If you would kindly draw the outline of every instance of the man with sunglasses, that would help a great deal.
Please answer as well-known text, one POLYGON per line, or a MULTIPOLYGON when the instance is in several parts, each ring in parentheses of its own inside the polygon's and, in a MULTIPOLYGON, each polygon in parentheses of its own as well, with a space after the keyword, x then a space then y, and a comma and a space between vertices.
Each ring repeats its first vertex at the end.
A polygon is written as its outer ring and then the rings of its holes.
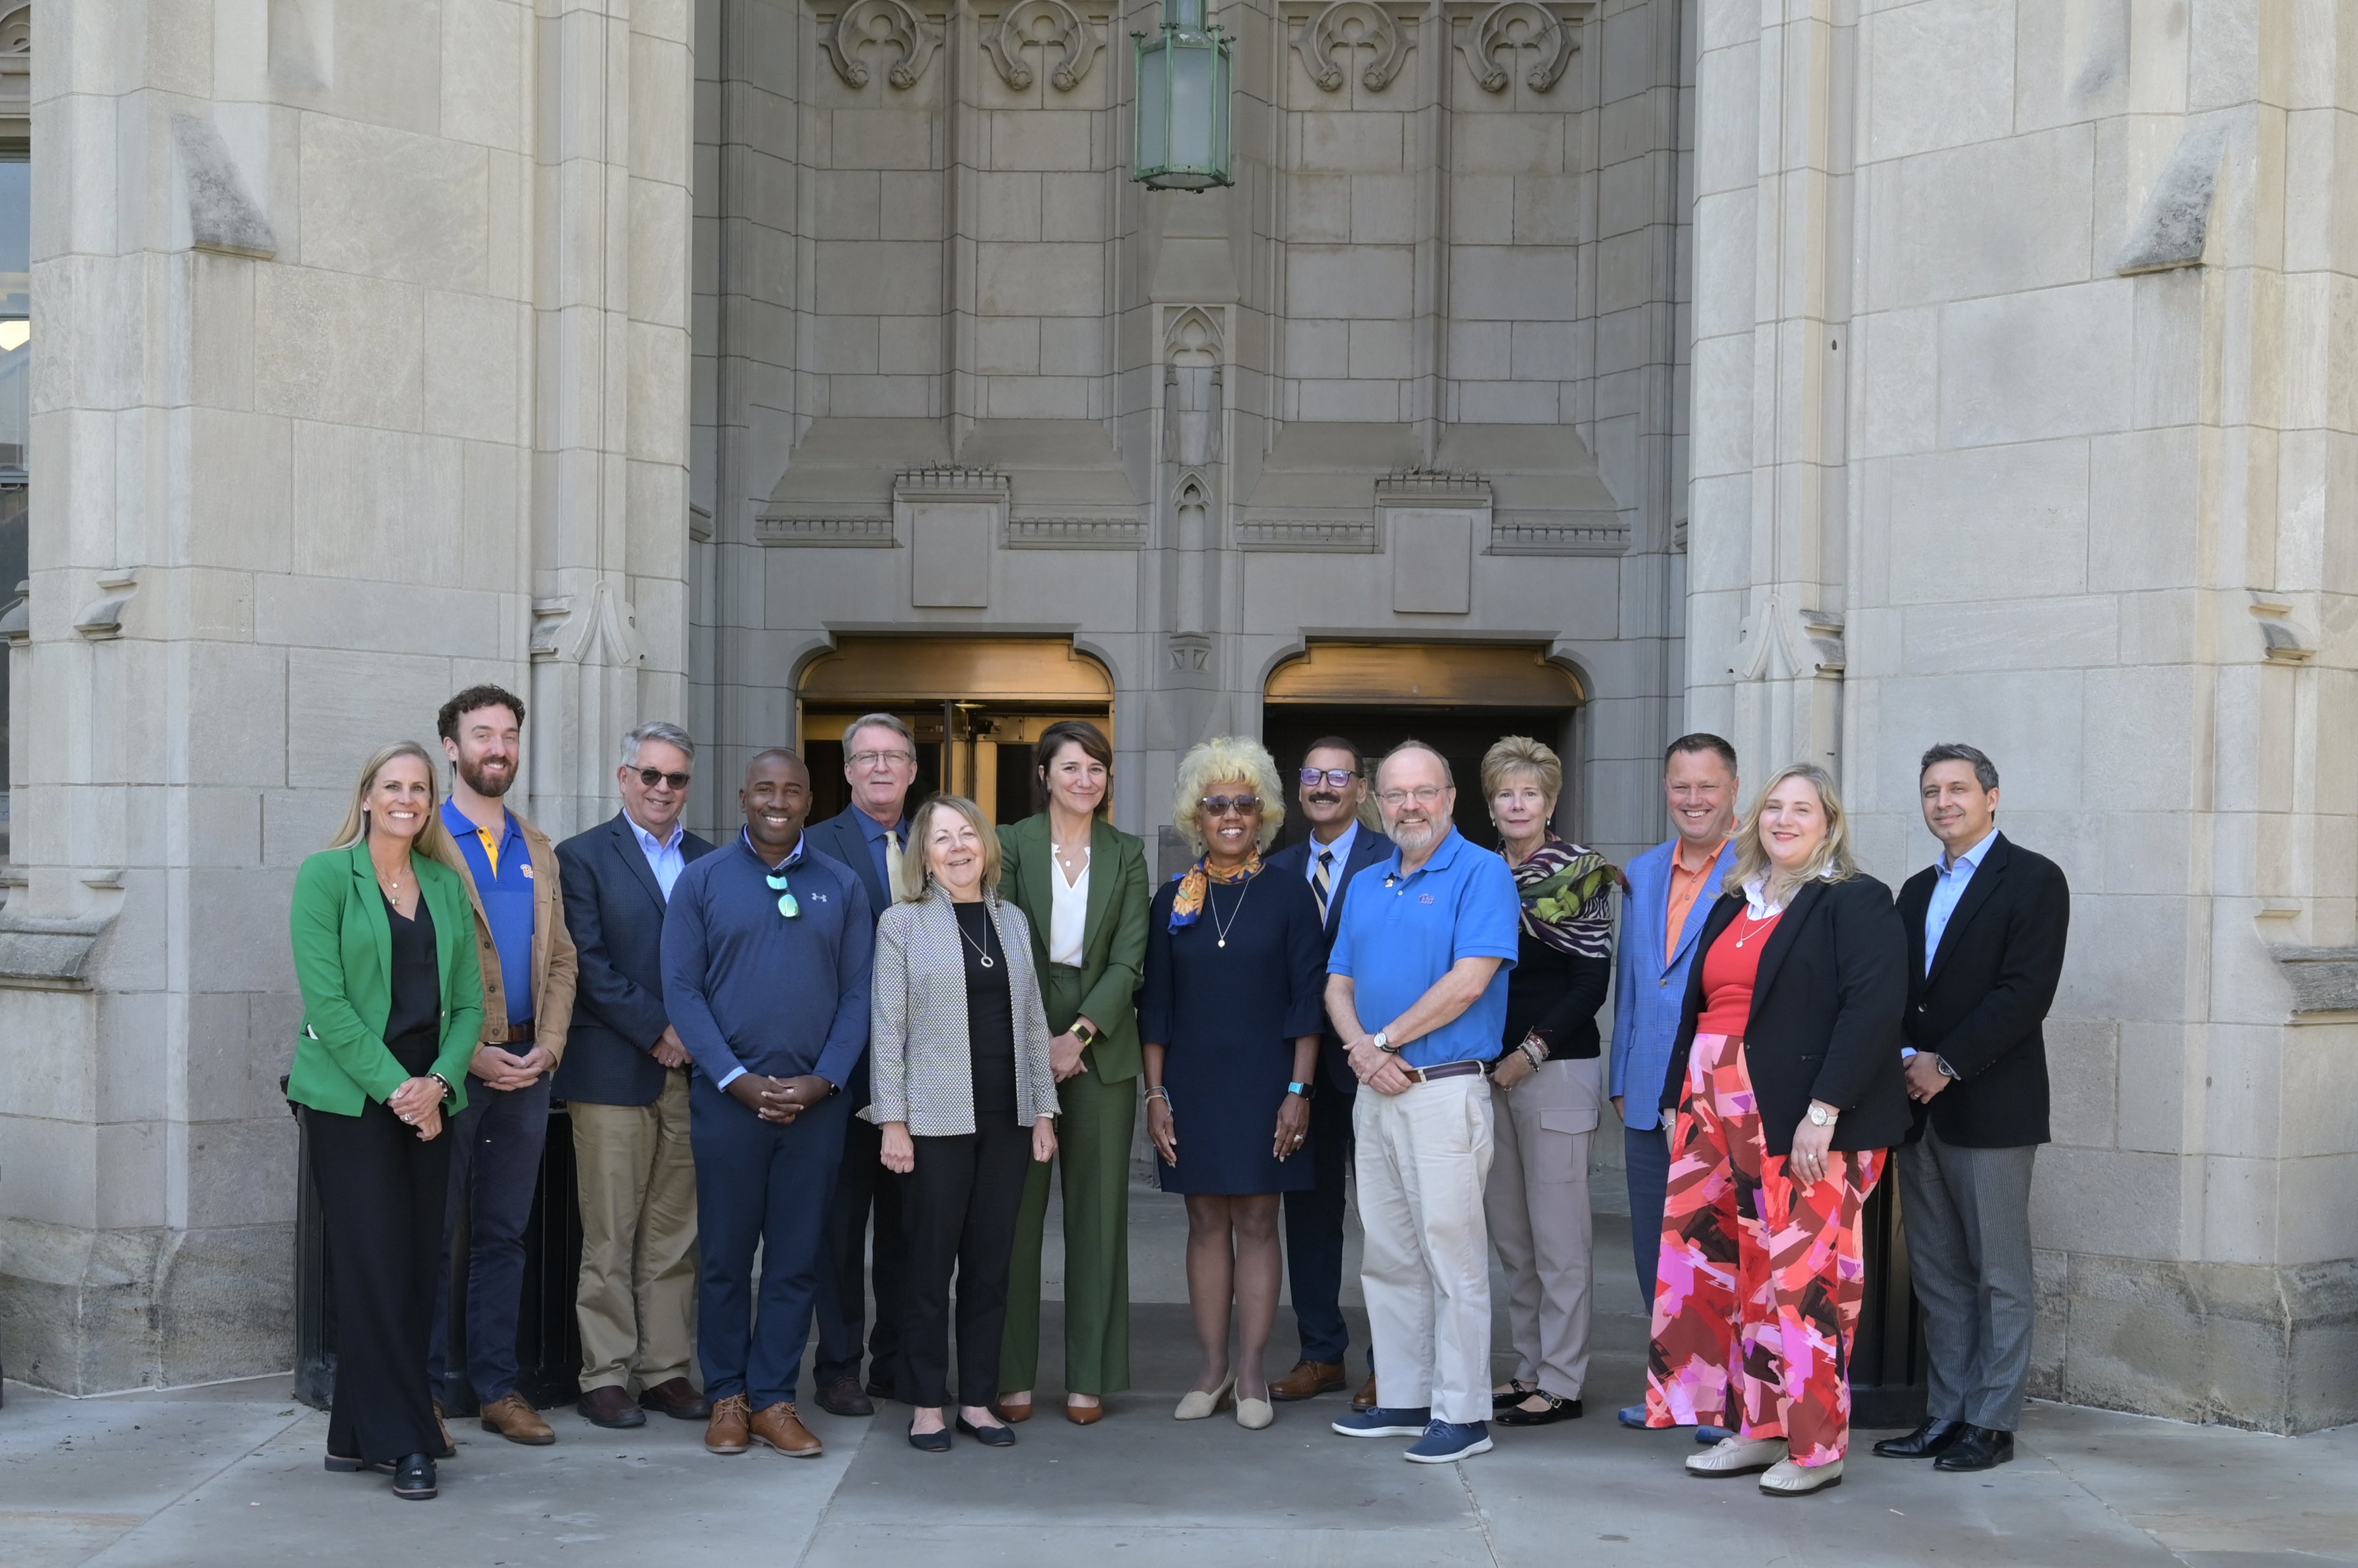
MULTIPOLYGON (((1323 1033, 1319 1072, 1310 1098, 1311 1141, 1317 1185, 1284 1195, 1287 1262, 1301 1346, 1296 1367, 1271 1385, 1271 1399, 1284 1403, 1346 1388, 1348 1329, 1339 1301, 1343 1265, 1347 1179, 1352 1158, 1351 1127, 1357 1082, 1331 1022, 1323 1033)), ((1346 889, 1358 871, 1391 856, 1392 841, 1361 818, 1369 795, 1362 756, 1355 743, 1336 735, 1313 742, 1298 773, 1298 801, 1311 829, 1309 838, 1270 856, 1270 870, 1307 879, 1322 915, 1325 946, 1331 951, 1342 917, 1346 889)), ((1361 1399, 1368 1408, 1375 1403, 1372 1365, 1361 1399)))
POLYGON ((772 748, 751 758, 738 795, 744 825, 737 842, 695 862, 679 874, 666 913, 662 952, 665 1010, 697 1068, 689 1097, 700 1233, 699 1356, 712 1411, 704 1443, 712 1454, 742 1454, 756 1440, 790 1457, 817 1456, 822 1444, 800 1421, 794 1402, 817 1292, 820 1258, 850 1112, 845 1087, 867 1052, 874 923, 861 881, 838 862, 809 850, 803 831, 811 803, 808 772, 795 752, 772 748), (761 1253, 759 1318, 755 1323, 753 1265, 761 1253))
POLYGON ((694 1341, 697 1217, 694 1162, 689 1142, 688 1053, 665 1011, 660 962, 666 903, 681 872, 714 847, 682 826, 695 754, 694 741, 676 725, 654 720, 624 736, 617 778, 623 804, 616 816, 557 846, 567 921, 578 952, 577 994, 566 1053, 554 1088, 570 1108, 583 1245, 576 1305, 583 1354, 579 1413, 599 1427, 643 1426, 646 1409, 681 1420, 706 1420, 710 1407, 687 1377, 694 1341))

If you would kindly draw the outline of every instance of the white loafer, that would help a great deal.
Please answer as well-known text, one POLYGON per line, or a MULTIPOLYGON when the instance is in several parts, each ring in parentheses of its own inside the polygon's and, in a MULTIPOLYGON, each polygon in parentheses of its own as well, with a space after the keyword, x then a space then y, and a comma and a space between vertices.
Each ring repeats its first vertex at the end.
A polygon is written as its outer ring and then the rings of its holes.
POLYGON ((1214 1391, 1190 1390, 1180 1400, 1174 1411, 1174 1420, 1188 1421, 1206 1419, 1228 1404, 1235 1381, 1235 1376, 1231 1375, 1214 1391))
POLYGON ((1273 1406, 1270 1400, 1249 1398, 1240 1398, 1237 1400, 1236 1418, 1239 1426, 1249 1430, 1262 1430, 1271 1425, 1274 1418, 1273 1406))
POLYGON ((1763 1494, 1783 1497, 1804 1496, 1841 1484, 1844 1462, 1839 1458, 1820 1465, 1804 1467, 1787 1457, 1772 1466, 1760 1478, 1758 1485, 1763 1494))
POLYGON ((1763 1472, 1787 1459, 1789 1449, 1785 1439, 1747 1439, 1740 1436, 1732 1436, 1684 1461, 1688 1474, 1712 1479, 1763 1472))

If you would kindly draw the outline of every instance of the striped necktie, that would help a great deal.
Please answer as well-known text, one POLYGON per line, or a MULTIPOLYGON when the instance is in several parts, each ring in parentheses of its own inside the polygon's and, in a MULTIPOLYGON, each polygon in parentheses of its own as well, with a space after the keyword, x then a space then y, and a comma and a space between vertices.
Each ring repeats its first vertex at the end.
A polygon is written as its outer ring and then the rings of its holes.
POLYGON ((1313 879, 1313 890, 1316 899, 1322 924, 1326 921, 1331 891, 1331 872, 1333 861, 1332 849, 1321 849, 1317 861, 1317 868, 1313 879))
POLYGON ((884 854, 888 900, 897 900, 900 896, 902 868, 903 851, 897 833, 888 829, 884 841, 884 854))

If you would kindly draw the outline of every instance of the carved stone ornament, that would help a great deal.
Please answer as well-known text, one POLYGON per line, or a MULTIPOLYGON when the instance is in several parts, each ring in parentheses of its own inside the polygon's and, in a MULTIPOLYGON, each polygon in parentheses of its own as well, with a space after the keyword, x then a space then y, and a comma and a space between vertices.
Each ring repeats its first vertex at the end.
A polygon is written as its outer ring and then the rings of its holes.
POLYGON ((1061 57, 1049 76, 1057 92, 1072 92, 1089 73, 1101 46, 1096 28, 1066 0, 1018 0, 985 29, 980 42, 1007 86, 1019 91, 1031 88, 1035 76, 1027 58, 1027 45, 1036 44, 1061 50, 1061 57))
POLYGON ((1369 0, 1333 0, 1306 18, 1291 43, 1317 86, 1327 92, 1338 92, 1345 83, 1347 59, 1359 49, 1372 49, 1374 58, 1361 74, 1361 82, 1370 91, 1381 91, 1398 75, 1410 49, 1406 31, 1388 10, 1369 0), (1353 22, 1358 24, 1356 35, 1347 30, 1353 22))
POLYGON ((850 0, 825 32, 823 44, 839 77, 854 89, 866 86, 871 79, 871 70, 860 53, 864 45, 872 43, 898 49, 898 58, 887 71, 887 79, 894 88, 907 90, 917 85, 941 43, 941 28, 926 20, 905 0, 850 0))
POLYGON ((1546 92, 1561 79, 1578 46, 1572 17, 1531 0, 1508 0, 1466 16, 1455 40, 1478 85, 1487 92, 1502 92, 1510 85, 1513 59, 1503 65, 1497 59, 1502 50, 1513 58, 1528 49, 1538 57, 1524 80, 1534 92, 1546 92))

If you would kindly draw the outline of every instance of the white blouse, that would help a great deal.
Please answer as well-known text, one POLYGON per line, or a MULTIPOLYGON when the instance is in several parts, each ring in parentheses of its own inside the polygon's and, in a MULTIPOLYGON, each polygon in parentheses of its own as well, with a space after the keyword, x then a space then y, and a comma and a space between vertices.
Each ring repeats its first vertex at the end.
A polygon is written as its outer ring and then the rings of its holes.
POLYGON ((1051 963, 1079 968, 1085 967, 1085 932, 1090 871, 1085 866, 1077 882, 1068 882, 1062 865, 1055 860, 1053 843, 1051 849, 1052 912, 1049 925, 1048 954, 1051 963))

